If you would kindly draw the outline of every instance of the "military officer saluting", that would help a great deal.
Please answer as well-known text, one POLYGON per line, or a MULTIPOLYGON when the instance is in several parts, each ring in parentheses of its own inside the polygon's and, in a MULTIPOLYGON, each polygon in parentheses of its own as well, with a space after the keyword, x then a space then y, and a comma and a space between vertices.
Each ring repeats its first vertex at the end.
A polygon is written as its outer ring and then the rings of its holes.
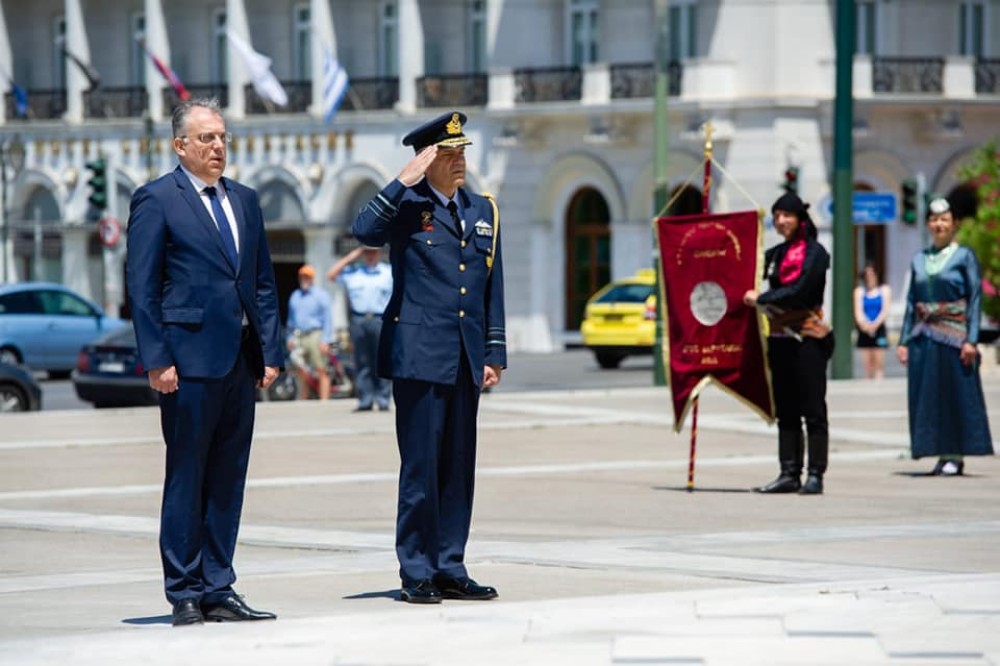
POLYGON ((394 289, 383 318, 378 364, 379 374, 393 380, 397 440, 401 459, 396 536, 396 547, 402 582, 401 599, 413 603, 438 603, 443 599, 493 599, 498 592, 469 578, 464 559, 472 512, 476 446, 476 423, 480 390, 496 385, 506 364, 502 259, 497 210, 492 200, 463 189, 466 172, 465 147, 472 142, 462 133, 466 115, 454 111, 418 127, 402 140, 417 153, 404 169, 361 210, 353 225, 354 235, 367 246, 389 245, 394 289))

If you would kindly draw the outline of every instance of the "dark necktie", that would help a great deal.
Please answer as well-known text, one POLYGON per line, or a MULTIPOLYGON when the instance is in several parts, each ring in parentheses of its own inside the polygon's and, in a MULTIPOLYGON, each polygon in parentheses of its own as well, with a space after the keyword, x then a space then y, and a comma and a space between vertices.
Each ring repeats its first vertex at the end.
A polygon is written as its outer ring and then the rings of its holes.
POLYGON ((460 238, 463 234, 463 230, 460 218, 459 218, 455 201, 448 201, 447 207, 449 211, 457 233, 460 238))
POLYGON ((208 196, 217 227, 219 231, 227 257, 234 268, 238 265, 238 255, 233 235, 223 208, 217 194, 216 187, 206 187, 203 191, 208 196))

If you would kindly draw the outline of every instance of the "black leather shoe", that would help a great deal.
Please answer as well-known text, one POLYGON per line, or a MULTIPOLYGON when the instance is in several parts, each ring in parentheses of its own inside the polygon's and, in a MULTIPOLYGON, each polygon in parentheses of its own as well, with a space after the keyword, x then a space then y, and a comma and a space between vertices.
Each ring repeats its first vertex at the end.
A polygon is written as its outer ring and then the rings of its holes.
POLYGON ((754 488, 754 492, 768 494, 795 493, 801 489, 801 482, 799 477, 787 475, 783 473, 773 481, 765 486, 754 488))
POLYGON ((432 604, 441 603, 443 598, 441 592, 430 579, 424 579, 410 583, 404 583, 401 588, 401 600, 409 603, 420 604, 432 604))
POLYGON ((202 613, 196 600, 192 599, 185 599, 176 603, 173 608, 172 615, 172 626, 179 626, 201 624, 205 621, 202 613))
POLYGON ((815 495, 823 493, 823 480, 821 475, 809 474, 805 483, 802 487, 799 493, 805 495, 815 495))
POLYGON ((495 588, 478 584, 470 578, 455 578, 444 576, 435 576, 434 583, 440 590, 444 598, 466 600, 489 600, 497 597, 498 593, 495 588))
POLYGON ((276 619, 276 614, 270 612, 255 610, 248 606, 240 595, 233 594, 216 603, 210 604, 203 604, 201 608, 206 621, 222 622, 245 621, 276 619))

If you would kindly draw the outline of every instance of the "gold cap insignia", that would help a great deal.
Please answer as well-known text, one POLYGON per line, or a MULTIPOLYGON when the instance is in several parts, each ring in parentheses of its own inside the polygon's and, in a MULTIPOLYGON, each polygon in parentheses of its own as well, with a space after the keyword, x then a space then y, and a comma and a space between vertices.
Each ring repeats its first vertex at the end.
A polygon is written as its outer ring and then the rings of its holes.
POLYGON ((460 134, 462 131, 462 126, 459 114, 457 113, 453 113, 451 121, 447 123, 445 129, 447 134, 452 136, 460 134))

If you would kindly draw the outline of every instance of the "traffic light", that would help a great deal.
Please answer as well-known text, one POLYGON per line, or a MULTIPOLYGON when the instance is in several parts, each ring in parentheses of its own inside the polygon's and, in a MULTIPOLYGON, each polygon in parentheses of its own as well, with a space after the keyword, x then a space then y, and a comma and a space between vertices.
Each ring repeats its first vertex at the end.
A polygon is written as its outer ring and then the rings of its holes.
POLYGON ((902 211, 901 216, 903 223, 910 225, 916 225, 918 214, 918 182, 914 179, 905 179, 901 185, 901 207, 902 211))
POLYGON ((88 184, 91 190, 88 200, 92 207, 98 211, 102 211, 107 208, 108 198, 107 192, 108 186, 106 171, 107 164, 103 157, 101 157, 85 164, 86 168, 92 172, 92 176, 88 179, 88 184))
POLYGON ((784 182, 781 187, 788 193, 797 194, 798 188, 799 168, 795 166, 789 166, 784 173, 784 182))

